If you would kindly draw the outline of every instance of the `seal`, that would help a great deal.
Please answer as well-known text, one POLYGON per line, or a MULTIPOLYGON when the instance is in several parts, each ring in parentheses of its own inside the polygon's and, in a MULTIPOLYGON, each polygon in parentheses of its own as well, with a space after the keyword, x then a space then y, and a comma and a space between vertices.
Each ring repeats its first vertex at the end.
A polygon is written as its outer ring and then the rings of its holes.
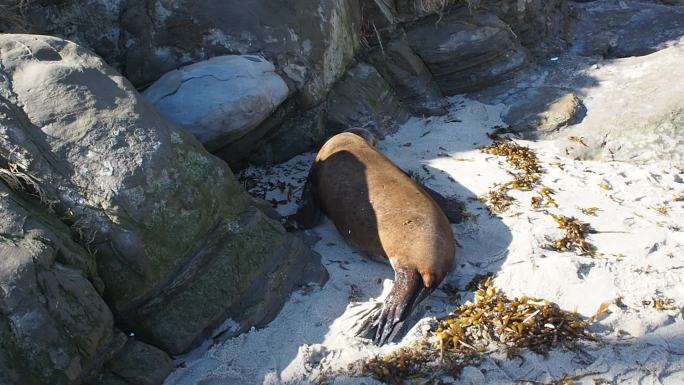
POLYGON ((396 334, 407 317, 421 301, 433 292, 452 268, 455 256, 455 242, 450 224, 445 214, 429 193, 373 146, 372 135, 367 130, 357 128, 332 136, 320 149, 311 168, 307 182, 304 187, 299 209, 294 218, 299 227, 312 227, 321 219, 320 211, 327 215, 347 242, 369 258, 389 261, 395 273, 393 286, 380 311, 372 314, 365 320, 360 333, 373 338, 375 343, 382 345, 396 334))

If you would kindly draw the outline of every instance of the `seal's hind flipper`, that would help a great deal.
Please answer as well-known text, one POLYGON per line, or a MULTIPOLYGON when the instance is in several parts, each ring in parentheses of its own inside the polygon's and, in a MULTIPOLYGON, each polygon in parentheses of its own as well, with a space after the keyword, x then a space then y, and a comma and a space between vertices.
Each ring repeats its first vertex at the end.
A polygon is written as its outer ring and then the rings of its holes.
POLYGON ((296 213, 286 217, 283 224, 285 228, 289 230, 304 229, 309 229, 317 225, 320 221, 322 217, 322 213, 320 207, 320 202, 319 197, 312 180, 311 171, 303 187, 298 209, 296 213))
POLYGON ((366 320, 360 329, 358 335, 368 338, 372 338, 374 343, 381 345, 393 340, 398 332, 401 328, 405 319, 410 315, 418 303, 419 303, 430 294, 431 290, 424 287, 423 282, 417 271, 413 270, 397 268, 395 271, 395 278, 392 289, 386 298, 383 304, 380 312, 376 312, 366 320))

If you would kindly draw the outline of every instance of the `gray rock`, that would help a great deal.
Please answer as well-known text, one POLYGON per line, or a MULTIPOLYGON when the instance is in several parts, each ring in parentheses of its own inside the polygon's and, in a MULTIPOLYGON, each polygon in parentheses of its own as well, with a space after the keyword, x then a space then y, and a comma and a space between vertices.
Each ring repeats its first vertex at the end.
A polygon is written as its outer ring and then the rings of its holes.
POLYGON ((565 32, 565 27, 567 23, 567 2, 563 0, 528 0, 524 1, 512 0, 481 0, 478 7, 479 11, 492 13, 508 24, 520 42, 527 47, 535 47, 551 39, 562 37, 565 32))
POLYGON ((383 77, 392 87, 404 105, 417 115, 443 115, 447 112, 445 99, 427 67, 420 57, 410 48, 407 38, 403 34, 384 45, 381 49, 377 49, 369 56, 369 60, 383 77))
POLYGON ((391 87, 373 67, 364 63, 360 63, 350 69, 340 81, 333 88, 328 96, 327 105, 328 121, 332 132, 338 132, 351 127, 367 127, 380 137, 393 132, 408 119, 409 114, 391 87))
POLYGON ((684 8, 651 3, 635 2, 629 2, 626 7, 622 7, 618 1, 599 1, 575 6, 574 24, 570 32, 572 36, 570 53, 587 56, 601 56, 605 58, 619 58, 646 55, 675 44, 684 34, 684 8))
POLYGON ((267 316, 282 305, 281 299, 296 286, 321 277, 323 269, 318 257, 310 252, 288 253, 294 240, 276 223, 258 214, 224 162, 207 153, 193 137, 164 118, 136 92, 130 83, 93 54, 73 43, 52 37, 25 35, 0 35, 0 156, 26 174, 33 175, 43 194, 83 244, 96 253, 98 272, 105 285, 104 297, 119 320, 144 340, 175 355, 191 347, 232 310, 237 313, 244 296, 255 297, 268 306, 267 316), (274 264, 290 265, 299 263, 310 268, 296 270, 279 285, 261 277, 274 264), (247 292, 253 285, 260 285, 257 293, 247 292), (311 276, 304 276, 309 271, 317 271, 311 276), (194 312, 187 309, 200 307, 194 312))
POLYGON ((529 87, 513 94, 503 101, 509 107, 502 117, 503 121, 516 131, 521 132, 530 137, 534 137, 540 134, 545 134, 556 131, 566 126, 579 122, 585 113, 583 105, 579 99, 571 90, 553 87, 529 87))
POLYGON ((282 104, 266 119, 257 127, 244 136, 232 143, 214 152, 215 155, 225 160, 234 169, 238 169, 244 166, 247 157, 254 151, 260 151, 261 142, 263 137, 269 135, 276 130, 290 117, 298 115, 297 107, 297 103, 293 98, 289 98, 282 104))
POLYGON ((326 129, 325 120, 325 111, 322 105, 306 111, 292 114, 278 127, 253 146, 253 150, 248 159, 250 163, 261 165, 274 164, 286 161, 296 155, 313 149, 323 141, 329 133, 326 129))
POLYGON ((275 67, 263 58, 249 55, 228 55, 213 58, 171 71, 163 76, 144 92, 144 96, 167 117, 190 132, 210 151, 219 149, 235 141, 248 133, 266 119, 288 96, 289 90, 286 84, 279 75, 275 73, 275 67))
POLYGON ((86 250, 72 241, 68 227, 47 215, 47 210, 22 197, 0 181, 0 256, 0 357, 0 384, 75 384, 91 377, 108 357, 118 350, 121 340, 114 334, 112 313, 98 293, 94 259, 86 250))
POLYGON ((410 45, 426 64, 444 94, 450 95, 477 90, 496 83, 509 77, 527 64, 528 54, 507 25, 495 16, 487 14, 471 13, 467 9, 461 8, 454 10, 440 19, 436 16, 426 18, 406 30, 410 45))
POLYGON ((169 356, 164 352, 152 346, 130 339, 126 344, 117 354, 113 359, 106 363, 104 370, 95 380, 91 381, 91 385, 155 385, 162 384, 165 378, 170 374, 173 369, 173 363, 169 356))

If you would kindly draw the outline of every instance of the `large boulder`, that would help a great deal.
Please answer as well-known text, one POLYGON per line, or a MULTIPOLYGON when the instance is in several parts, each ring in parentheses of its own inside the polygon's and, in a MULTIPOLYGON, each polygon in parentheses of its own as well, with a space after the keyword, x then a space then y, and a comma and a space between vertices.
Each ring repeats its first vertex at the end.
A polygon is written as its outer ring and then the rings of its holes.
POLYGON ((25 11, 24 32, 54 35, 78 42, 94 50, 138 87, 150 84, 164 74, 183 65, 208 59, 215 56, 234 54, 262 54, 301 92, 302 102, 312 106, 321 102, 330 86, 343 74, 359 48, 360 13, 358 0, 230 0, 218 2, 209 0, 190 1, 182 0, 147 0, 135 1, 113 0, 32 1, 25 11))
POLYGON ((275 67, 262 57, 247 55, 229 55, 216 57, 171 71, 163 76, 144 92, 145 97, 167 117, 193 134, 210 152, 226 146, 247 134, 262 122, 287 98, 289 91, 287 84, 275 71, 275 67))
POLYGON ((409 114, 394 91, 373 66, 365 63, 360 63, 350 69, 341 80, 337 83, 328 96, 327 105, 327 116, 331 131, 338 132, 351 127, 367 127, 377 135, 381 137, 387 134, 395 132, 399 125, 407 121, 409 114))
POLYGON ((229 316, 239 321, 266 323, 293 287, 324 276, 318 256, 312 254, 274 222, 252 207, 251 202, 225 163, 206 152, 192 136, 167 120, 139 95, 128 81, 92 53, 71 42, 51 37, 27 35, 0 35, 0 123, 0 155, 24 174, 34 175, 43 195, 80 239, 97 257, 98 272, 105 285, 104 297, 123 327, 134 332, 143 340, 174 354, 185 351, 199 341, 220 321, 229 316), (242 314, 239 305, 244 298, 268 305, 259 313, 263 318, 242 314), (270 277, 282 270, 293 274, 275 281, 270 277))
MULTIPOLYGON (((0 384, 75 384, 92 377, 104 362, 120 348, 126 338, 114 331, 112 314, 96 288, 101 287, 93 257, 82 247, 73 241, 68 227, 47 214, 47 210, 10 189, 4 182, 0 182, 0 281, 0 384)), ((20 174, 15 175, 5 168, 0 175, 18 188, 28 181, 20 174)))
POLYGON ((407 28, 407 37, 412 48, 424 61, 444 94, 449 95, 473 91, 496 83, 511 76, 518 70, 524 67, 528 60, 528 53, 521 45, 508 25, 494 15, 468 11, 467 7, 461 7, 442 17, 434 16, 426 18, 414 25, 407 28))

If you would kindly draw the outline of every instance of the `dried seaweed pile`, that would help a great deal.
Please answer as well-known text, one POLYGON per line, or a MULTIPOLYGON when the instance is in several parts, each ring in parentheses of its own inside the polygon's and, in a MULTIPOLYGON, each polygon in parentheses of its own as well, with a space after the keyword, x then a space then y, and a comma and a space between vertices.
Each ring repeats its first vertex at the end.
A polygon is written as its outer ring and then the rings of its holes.
POLYGON ((569 251, 578 251, 580 255, 594 256, 596 252, 596 247, 586 240, 587 234, 594 232, 589 224, 581 222, 576 218, 559 215, 550 214, 556 222, 559 228, 564 230, 565 234, 560 238, 552 241, 544 247, 556 251, 566 252, 569 251))
POLYGON ((440 343, 440 348, 446 351, 455 350, 460 351, 465 350, 486 351, 490 343, 502 343, 511 353, 526 348, 545 356, 551 348, 562 346, 572 350, 580 340, 596 341, 594 337, 587 331, 589 324, 578 315, 561 309, 555 304, 548 301, 525 297, 509 299, 492 285, 490 276, 481 283, 475 294, 475 302, 461 305, 453 315, 441 321, 435 333, 440 343))
POLYGON ((481 361, 482 357, 478 352, 447 352, 440 354, 438 348, 426 338, 410 346, 401 348, 387 355, 374 357, 369 360, 352 364, 349 369, 354 375, 363 376, 371 376, 389 384, 399 384, 406 380, 415 380, 424 379, 442 374, 446 374, 455 377, 459 375, 462 368, 468 365, 475 365, 481 361))
POLYGON ((525 297, 510 299, 494 287, 491 275, 479 283, 474 303, 466 303, 458 307, 453 314, 442 320, 429 336, 408 347, 403 348, 384 356, 379 356, 351 365, 349 370, 357 375, 370 376, 389 383, 401 383, 399 379, 427 378, 444 374, 456 376, 464 366, 477 364, 484 357, 484 353, 502 349, 511 354, 517 354, 520 350, 527 349, 546 356, 551 349, 561 346, 570 349, 575 349, 580 341, 596 341, 595 337, 588 331, 589 324, 577 314, 560 309, 557 305, 548 301, 525 297))
POLYGON ((489 210, 495 213, 501 213, 506 211, 514 199, 507 193, 512 189, 523 191, 530 191, 538 185, 541 179, 542 169, 535 153, 527 147, 521 146, 512 141, 497 139, 493 144, 481 148, 480 151, 486 153, 499 156, 504 156, 511 167, 518 171, 511 173, 513 180, 503 184, 495 185, 496 189, 491 191, 486 195, 480 198, 483 203, 487 203, 489 210))
POLYGON ((642 305, 645 307, 651 306, 657 310, 663 311, 678 310, 678 308, 675 303, 673 299, 661 296, 653 297, 651 301, 647 300, 642 301, 642 305))

